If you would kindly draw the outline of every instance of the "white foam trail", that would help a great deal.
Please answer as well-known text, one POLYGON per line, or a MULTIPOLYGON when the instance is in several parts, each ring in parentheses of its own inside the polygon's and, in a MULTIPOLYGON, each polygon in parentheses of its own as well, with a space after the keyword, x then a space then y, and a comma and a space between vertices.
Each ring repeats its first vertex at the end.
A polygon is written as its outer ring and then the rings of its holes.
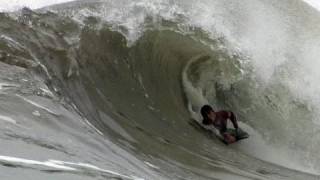
POLYGON ((146 161, 144 161, 145 164, 155 169, 160 169, 160 167, 154 165, 146 161))
MULTIPOLYGON (((126 139, 131 141, 132 142, 138 143, 134 138, 127 133, 125 129, 124 129, 114 120, 109 115, 104 113, 105 112, 99 111, 99 114, 102 119, 106 122, 107 122, 106 124, 113 130, 118 133, 126 139)), ((93 126, 92 123, 91 126, 93 126)), ((99 132, 98 129, 97 131, 99 132)), ((102 133, 101 135, 103 135, 102 133)))
POLYGON ((19 87, 19 85, 12 84, 6 83, 0 83, 0 90, 1 90, 5 88, 14 87, 19 87))
POLYGON ((59 115, 58 113, 53 111, 48 108, 41 105, 35 102, 24 97, 20 95, 16 94, 17 97, 19 97, 25 101, 31 104, 31 105, 35 105, 34 106, 44 110, 50 113, 55 115, 59 115))
POLYGON ((34 165, 38 165, 50 167, 58 169, 68 170, 71 171, 75 171, 76 169, 74 168, 62 165, 60 165, 51 161, 46 161, 44 162, 32 160, 19 158, 6 156, 0 156, 0 161, 4 161, 13 163, 34 165))
POLYGON ((57 160, 39 161, 27 159, 20 158, 7 156, 1 156, 0 154, 0 162, 8 162, 18 164, 33 165, 50 167, 51 168, 60 169, 70 171, 79 171, 79 169, 75 168, 75 167, 91 169, 94 170, 107 173, 115 176, 127 179, 134 180, 143 180, 143 178, 140 178, 132 176, 133 177, 128 176, 109 170, 103 169, 93 165, 85 163, 78 163, 61 161, 57 160), (71 166, 76 166, 74 167, 70 167, 71 166))
POLYGON ((1 120, 14 124, 16 124, 16 120, 12 119, 11 117, 0 115, 0 120, 1 120))
POLYGON ((93 125, 85 118, 83 118, 85 122, 99 134, 102 136, 105 135, 93 125))
POLYGON ((55 96, 54 95, 47 87, 45 88, 40 88, 45 94, 51 97, 55 96))
POLYGON ((5 35, 1 35, 0 38, 1 39, 5 40, 8 44, 10 46, 19 49, 17 50, 21 50, 21 51, 25 49, 25 47, 18 42, 13 39, 10 37, 5 35))
POLYGON ((85 163, 79 163, 69 162, 54 160, 49 160, 49 162, 51 162, 55 164, 62 165, 69 165, 81 167, 86 168, 92 169, 98 171, 103 172, 114 175, 119 177, 128 179, 133 180, 144 180, 140 178, 127 176, 110 170, 103 169, 93 165, 85 163))
POLYGON ((56 1, 48 0, 27 0, 29 1, 23 0, 0 0, 0 12, 6 12, 15 11, 24 7, 29 7, 27 8, 35 9, 51 5, 56 4, 73 1, 75 0, 54 0, 56 1))

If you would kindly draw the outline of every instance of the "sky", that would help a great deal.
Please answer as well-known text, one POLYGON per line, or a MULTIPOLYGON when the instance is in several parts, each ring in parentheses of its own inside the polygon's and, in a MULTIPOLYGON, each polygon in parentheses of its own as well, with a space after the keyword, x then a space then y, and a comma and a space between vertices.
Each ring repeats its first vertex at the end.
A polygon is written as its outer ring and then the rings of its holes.
POLYGON ((0 0, 0 12, 7 11, 13 11, 19 9, 23 7, 28 7, 32 9, 34 9, 50 5, 65 2, 72 1, 74 0, 0 0))
MULTIPOLYGON (((34 9, 50 5, 54 4, 63 3, 61 2, 75 1, 73 0, 0 0, 0 12, 7 11, 13 11, 21 8, 22 7, 28 7, 32 9, 34 9)), ((320 0, 302 0, 308 3, 314 7, 320 10, 320 0)))
POLYGON ((317 9, 320 10, 320 0, 303 0, 308 3, 317 9))

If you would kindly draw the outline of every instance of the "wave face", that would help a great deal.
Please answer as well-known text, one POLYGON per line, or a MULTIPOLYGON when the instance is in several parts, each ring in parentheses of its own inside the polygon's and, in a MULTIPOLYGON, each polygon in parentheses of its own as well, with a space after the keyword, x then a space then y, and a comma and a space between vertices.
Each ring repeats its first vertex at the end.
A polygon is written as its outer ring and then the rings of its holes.
POLYGON ((318 134, 320 120, 318 114, 320 106, 318 60, 320 17, 318 12, 300 1, 251 0, 246 2, 217 0, 203 1, 175 1, 165 0, 154 2, 143 0, 121 1, 81 1, 53 6, 35 11, 26 8, 17 12, 0 14, 0 72, 1 76, 0 93, 3 102, 0 110, 1 138, 0 164, 6 178, 19 179, 23 177, 36 177, 50 179, 201 179, 317 179, 320 171, 319 157, 317 151, 320 147, 318 134), (199 111, 201 106, 208 103, 216 109, 229 109, 237 114, 241 127, 249 132, 251 138, 230 146, 224 146, 212 133, 201 126, 199 111))

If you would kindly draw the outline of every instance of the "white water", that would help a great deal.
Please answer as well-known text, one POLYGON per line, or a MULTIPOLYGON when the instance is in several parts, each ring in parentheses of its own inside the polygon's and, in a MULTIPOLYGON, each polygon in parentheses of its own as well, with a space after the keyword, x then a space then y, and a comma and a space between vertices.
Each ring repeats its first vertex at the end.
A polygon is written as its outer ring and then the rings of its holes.
MULTIPOLYGON (((285 146, 274 145, 269 143, 266 138, 253 128, 251 126, 240 121, 239 126, 244 130, 250 134, 250 138, 232 145, 230 147, 249 155, 265 161, 280 165, 288 168, 317 175, 320 175, 319 171, 315 168, 312 163, 308 162, 307 158, 300 153, 285 146)), ((189 101, 188 106, 190 112, 193 119, 197 120, 199 124, 203 124, 201 122, 202 118, 199 112, 200 107, 205 104, 210 104, 202 93, 204 91, 200 88, 195 88, 192 84, 188 78, 187 71, 191 67, 189 67, 198 57, 193 60, 189 61, 184 70, 183 69, 182 79, 184 90, 189 101)), ((202 126, 206 129, 211 131, 216 134, 219 134, 217 130, 211 126, 202 126)), ((231 127, 231 123, 229 121, 228 126, 231 127)), ((217 109, 214 104, 213 103, 214 109, 217 109)))

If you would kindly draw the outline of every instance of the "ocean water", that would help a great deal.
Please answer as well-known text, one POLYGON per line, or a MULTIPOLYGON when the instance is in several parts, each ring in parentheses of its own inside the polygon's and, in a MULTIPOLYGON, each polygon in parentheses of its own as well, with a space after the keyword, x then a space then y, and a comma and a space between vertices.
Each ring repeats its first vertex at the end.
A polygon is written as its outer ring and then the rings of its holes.
POLYGON ((96 0, 65 2, 59 5, 46 1, 0 1, 0 112, 0 179, 50 179, 54 180, 87 179, 161 180, 206 179, 240 180, 244 179, 265 180, 320 179, 320 157, 318 151, 320 147, 320 78, 318 57, 320 48, 320 15, 315 2, 296 0, 250 0, 246 1, 228 0, 161 0, 157 1, 139 0, 96 0), (201 127, 200 107, 205 104, 210 104, 217 110, 224 109, 231 110, 237 115, 240 127, 250 133, 250 138, 228 146, 219 141, 211 128, 201 127))

